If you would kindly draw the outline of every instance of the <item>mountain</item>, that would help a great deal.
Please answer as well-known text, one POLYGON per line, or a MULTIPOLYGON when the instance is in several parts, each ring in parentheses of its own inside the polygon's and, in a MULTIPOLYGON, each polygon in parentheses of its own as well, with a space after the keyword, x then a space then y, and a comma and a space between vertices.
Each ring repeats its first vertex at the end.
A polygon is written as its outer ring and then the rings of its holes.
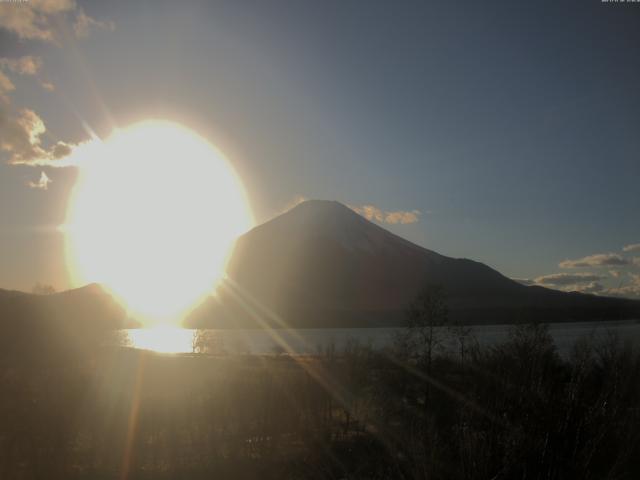
POLYGON ((192 313, 186 323, 191 326, 230 327, 255 327, 263 324, 299 327, 366 326, 393 325, 403 321, 408 306, 422 289, 429 285, 441 285, 445 288, 452 316, 468 323, 510 322, 524 319, 557 320, 640 317, 640 302, 573 293, 565 293, 534 286, 527 287, 504 276, 486 265, 472 260, 450 258, 414 244, 378 226, 338 202, 313 200, 304 202, 285 213, 253 229, 238 240, 227 269, 228 278, 219 289, 215 297, 211 297, 192 313))
POLYGON ((118 303, 97 284, 91 284, 83 287, 49 295, 32 294, 16 291, 0 290, 0 318, 3 323, 21 323, 30 322, 63 325, 70 328, 119 328, 125 324, 126 312, 118 303))
POLYGON ((89 350, 109 335, 110 330, 124 327, 126 323, 126 311, 118 304, 98 285, 92 284, 84 287, 50 295, 40 295, 14 291, 0 290, 0 363, 17 359, 26 364, 32 361, 49 362, 73 356, 79 352, 89 350))

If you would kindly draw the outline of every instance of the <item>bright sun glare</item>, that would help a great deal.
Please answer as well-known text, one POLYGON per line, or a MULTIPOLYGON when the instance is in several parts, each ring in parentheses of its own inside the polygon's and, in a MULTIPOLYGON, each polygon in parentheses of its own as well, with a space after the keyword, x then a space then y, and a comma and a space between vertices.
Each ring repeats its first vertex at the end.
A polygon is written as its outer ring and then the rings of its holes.
POLYGON ((77 182, 69 201, 65 228, 67 261, 75 284, 99 282, 126 304, 131 315, 141 320, 145 325, 174 324, 199 300, 214 289, 222 275, 235 238, 250 227, 253 220, 242 186, 226 159, 216 148, 193 132, 177 124, 157 121, 146 121, 116 132, 104 142, 95 141, 85 152, 77 182))

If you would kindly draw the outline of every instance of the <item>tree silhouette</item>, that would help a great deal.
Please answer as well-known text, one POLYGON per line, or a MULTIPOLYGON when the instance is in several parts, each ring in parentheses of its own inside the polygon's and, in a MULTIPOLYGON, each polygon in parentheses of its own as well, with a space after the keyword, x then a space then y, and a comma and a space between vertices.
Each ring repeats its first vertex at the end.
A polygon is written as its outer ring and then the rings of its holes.
POLYGON ((445 336, 443 329, 449 322, 449 316, 444 287, 437 285, 426 287, 416 298, 409 308, 407 317, 408 321, 407 328, 409 336, 409 345, 418 360, 420 366, 426 369, 427 373, 431 372, 434 355, 437 349, 441 346, 445 336))

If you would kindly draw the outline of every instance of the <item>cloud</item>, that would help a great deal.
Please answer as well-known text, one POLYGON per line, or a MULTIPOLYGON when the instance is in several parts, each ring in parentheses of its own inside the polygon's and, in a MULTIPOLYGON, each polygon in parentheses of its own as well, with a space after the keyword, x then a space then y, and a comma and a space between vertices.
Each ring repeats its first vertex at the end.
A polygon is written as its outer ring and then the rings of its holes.
POLYGON ((43 190, 47 190, 48 189, 48 185, 52 182, 50 178, 48 177, 44 171, 42 171, 39 180, 36 182, 28 182, 28 186, 31 188, 43 190))
MULTIPOLYGON (((590 267, 615 267, 608 270, 608 275, 589 273, 560 273, 541 276, 534 279, 513 279, 524 285, 539 285, 564 291, 574 291, 593 294, 640 298, 640 274, 630 272, 629 267, 640 267, 640 256, 625 256, 615 253, 600 253, 573 260, 565 260, 559 263, 559 267, 567 269, 590 267), (633 280, 631 284, 625 285, 623 281, 627 274, 633 280), (611 288, 609 282, 621 283, 618 288, 611 288), (599 280, 610 279, 603 285, 599 280), (621 269, 617 267, 627 267, 621 269)), ((640 243, 626 245, 622 248, 622 252, 640 252, 640 243)))
MULTIPOLYGON (((44 165, 61 166, 57 161, 71 154, 73 146, 65 142, 57 142, 45 149, 41 142, 41 137, 47 131, 42 119, 32 109, 23 109, 16 112, 12 109, 11 100, 8 94, 16 88, 10 79, 3 73, 2 68, 22 75, 37 75, 42 64, 40 57, 24 56, 17 59, 0 58, 0 152, 8 153, 8 163, 15 165, 44 165)), ((52 88, 54 85, 46 84, 52 88)))
POLYGON ((72 152, 74 146, 64 142, 60 141, 51 147, 50 151, 50 155, 53 160, 59 160, 66 157, 70 156, 72 152))
POLYGON ((50 82, 45 81, 41 79, 39 73, 42 68, 42 61, 41 57, 28 55, 18 58, 8 58, 6 57, 0 58, 0 100, 6 104, 11 103, 7 93, 14 90, 15 86, 8 77, 5 72, 10 72, 14 74, 30 76, 36 76, 41 86, 48 91, 52 91, 55 89, 54 85, 50 82))
MULTIPOLYGON (((41 142, 41 138, 46 131, 45 123, 32 109, 13 110, 9 93, 15 90, 15 85, 3 70, 20 75, 38 76, 42 66, 42 61, 40 57, 32 56, 24 56, 19 58, 0 58, 0 152, 8 153, 8 163, 15 165, 42 165, 63 166, 59 160, 69 156, 72 152, 73 146, 65 142, 57 142, 45 148, 41 142)), ((44 88, 50 89, 54 88, 52 84, 40 81, 44 88)))
POLYGON ((607 291, 606 287, 598 281, 607 278, 603 276, 590 273, 577 273, 573 274, 567 273, 557 273, 538 277, 534 280, 535 284, 567 292, 578 292, 588 294, 602 294, 607 291))
POLYGON ((588 294, 599 294, 603 293, 606 289, 601 283, 597 282, 590 282, 586 284, 576 284, 571 287, 571 291, 575 291, 588 294))
POLYGON ((595 282, 603 279, 603 276, 590 273, 576 273, 572 274, 568 273, 558 273, 538 277, 535 279, 535 283, 540 285, 562 287, 570 286, 581 284, 587 284, 591 282, 595 282))
POLYGON ((633 284, 617 288, 608 289, 603 293, 608 296, 612 296, 628 298, 640 298, 640 284, 633 284))
MULTIPOLYGON (((79 164, 78 159, 91 149, 90 142, 74 145, 63 141, 42 143, 42 138, 47 130, 44 122, 32 109, 26 108, 17 111, 13 109, 10 94, 16 88, 8 74, 35 76, 42 87, 49 91, 53 91, 55 86, 41 77, 42 59, 36 56, 28 55, 18 58, 0 58, 0 153, 5 152, 9 164, 17 165, 65 167, 79 164)), ((4 1, 0 0, 0 28, 15 34, 21 39, 38 40, 60 45, 60 25, 64 28, 64 20, 72 19, 73 33, 80 37, 88 36, 90 30, 97 28, 113 30, 114 23, 94 20, 78 7, 75 0, 48 0, 4 1)), ((30 187, 46 190, 51 181, 45 172, 41 172, 40 181, 27 183, 30 187)))
POLYGON ((94 19, 85 14, 83 10, 79 8, 79 11, 73 26, 74 31, 77 37, 87 37, 89 34, 91 28, 95 28, 105 30, 113 31, 115 28, 115 24, 110 21, 101 22, 94 19))
POLYGON ((536 285, 536 284, 535 280, 531 279, 511 279, 523 285, 528 286, 536 285))
POLYGON ((385 220, 386 223, 394 224, 398 223, 402 224, 406 224, 415 223, 419 221, 419 217, 421 213, 419 210, 414 210, 410 211, 403 211, 387 212, 385 220))
POLYGON ((565 260, 559 263, 560 268, 574 268, 589 267, 612 266, 623 266, 630 265, 631 261, 618 254, 612 253, 605 253, 603 254, 597 254, 588 256, 574 260, 565 260))
POLYGON ((418 222, 421 214, 420 210, 402 211, 401 210, 395 211, 384 211, 372 205, 365 205, 361 206, 350 206, 351 209, 369 220, 374 220, 380 223, 397 224, 409 224, 418 222))
POLYGON ((0 70, 0 103, 7 104, 10 102, 9 95, 8 97, 9 92, 15 90, 15 86, 9 78, 0 70))
MULTIPOLYGON (((395 224, 409 224, 418 222, 421 214, 420 210, 404 211, 384 211, 372 205, 354 206, 348 205, 352 210, 369 220, 374 220, 380 223, 395 224)), ((287 211, 293 208, 299 204, 309 200, 307 197, 300 195, 296 195, 285 207, 283 211, 287 211)))
POLYGON ((37 40, 56 44, 60 43, 59 19, 66 16, 73 17, 73 31, 78 37, 87 36, 91 27, 113 30, 113 22, 100 22, 86 15, 82 9, 78 7, 75 0, 28 0, 26 1, 0 2, 0 28, 3 28, 25 40, 37 40))
POLYGON ((624 297, 631 298, 640 298, 640 274, 629 273, 629 277, 631 278, 631 283, 626 285, 621 285, 620 287, 616 288, 607 289, 605 293, 607 295, 624 297))
POLYGON ((0 4, 0 28, 3 28, 15 34, 22 39, 38 40, 55 43, 57 42, 57 34, 54 25, 53 17, 72 11, 76 8, 75 0, 31 0, 27 2, 4 2, 0 4))
POLYGON ((32 110, 26 109, 19 111, 17 115, 12 115, 7 108, 0 107, 0 150, 9 153, 9 164, 18 165, 43 166, 69 166, 60 161, 71 155, 72 151, 77 145, 73 145, 63 142, 58 142, 46 148, 41 145, 41 137, 46 131, 45 125, 41 118, 32 110))
POLYGON ((42 60, 40 57, 32 56, 24 56, 16 59, 6 58, 0 58, 0 67, 6 68, 13 73, 16 73, 22 75, 36 75, 40 70, 42 66, 42 60))
POLYGON ((0 110, 0 150, 4 150, 10 154, 10 158, 9 163, 15 164, 26 163, 44 155, 44 151, 40 146, 40 136, 45 130, 44 124, 38 115, 31 110, 25 109, 19 112, 17 116, 11 115, 8 109, 4 108, 0 110))
POLYGON ((636 243, 634 244, 630 244, 623 247, 623 251, 626 252, 640 252, 640 243, 636 243))
POLYGON ((50 92, 55 90, 55 86, 51 82, 43 81, 41 83, 42 88, 43 88, 48 91, 50 91, 50 92))

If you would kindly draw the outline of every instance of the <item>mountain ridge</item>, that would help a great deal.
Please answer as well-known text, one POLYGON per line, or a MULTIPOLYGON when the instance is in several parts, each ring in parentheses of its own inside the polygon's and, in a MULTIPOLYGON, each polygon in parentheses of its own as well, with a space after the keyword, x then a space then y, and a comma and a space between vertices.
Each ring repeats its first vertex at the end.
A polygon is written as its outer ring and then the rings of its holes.
MULTIPOLYGON (((465 323, 509 323, 523 321, 553 321, 640 318, 640 301, 553 290, 538 286, 525 286, 482 263, 471 259, 448 257, 411 242, 375 224, 339 202, 315 200, 305 202, 252 229, 238 239, 227 268, 227 276, 214 295, 195 308, 185 320, 185 326, 214 328, 313 327, 368 327, 401 325, 405 320, 407 308, 421 289, 431 285, 444 286, 452 318, 465 323)), ((120 328, 133 326, 124 309, 97 283, 48 295, 0 289, 0 317, 6 323, 57 326, 67 331, 89 328, 120 328)))
POLYGON ((93 327, 106 328, 120 328, 127 325, 127 319, 125 309, 118 303, 99 284, 91 283, 84 286, 50 294, 29 293, 15 290, 0 290, 0 318, 6 322, 60 325, 70 329, 77 328, 93 327))
POLYGON ((282 214, 254 228, 239 238, 227 269, 229 285, 223 285, 215 296, 194 311, 187 323, 196 326, 231 326, 235 321, 245 326, 255 324, 256 310, 266 312, 292 326, 375 326, 399 324, 403 321, 406 309, 419 291, 429 285, 442 285, 447 292, 452 315, 467 323, 499 323, 530 316, 548 318, 552 320, 599 317, 614 318, 628 315, 629 306, 638 306, 640 302, 556 291, 538 287, 527 287, 476 260, 448 257, 411 242, 373 223, 339 202, 323 200, 311 200, 302 203, 282 214), (252 308, 253 312, 247 320, 246 310, 252 308))

